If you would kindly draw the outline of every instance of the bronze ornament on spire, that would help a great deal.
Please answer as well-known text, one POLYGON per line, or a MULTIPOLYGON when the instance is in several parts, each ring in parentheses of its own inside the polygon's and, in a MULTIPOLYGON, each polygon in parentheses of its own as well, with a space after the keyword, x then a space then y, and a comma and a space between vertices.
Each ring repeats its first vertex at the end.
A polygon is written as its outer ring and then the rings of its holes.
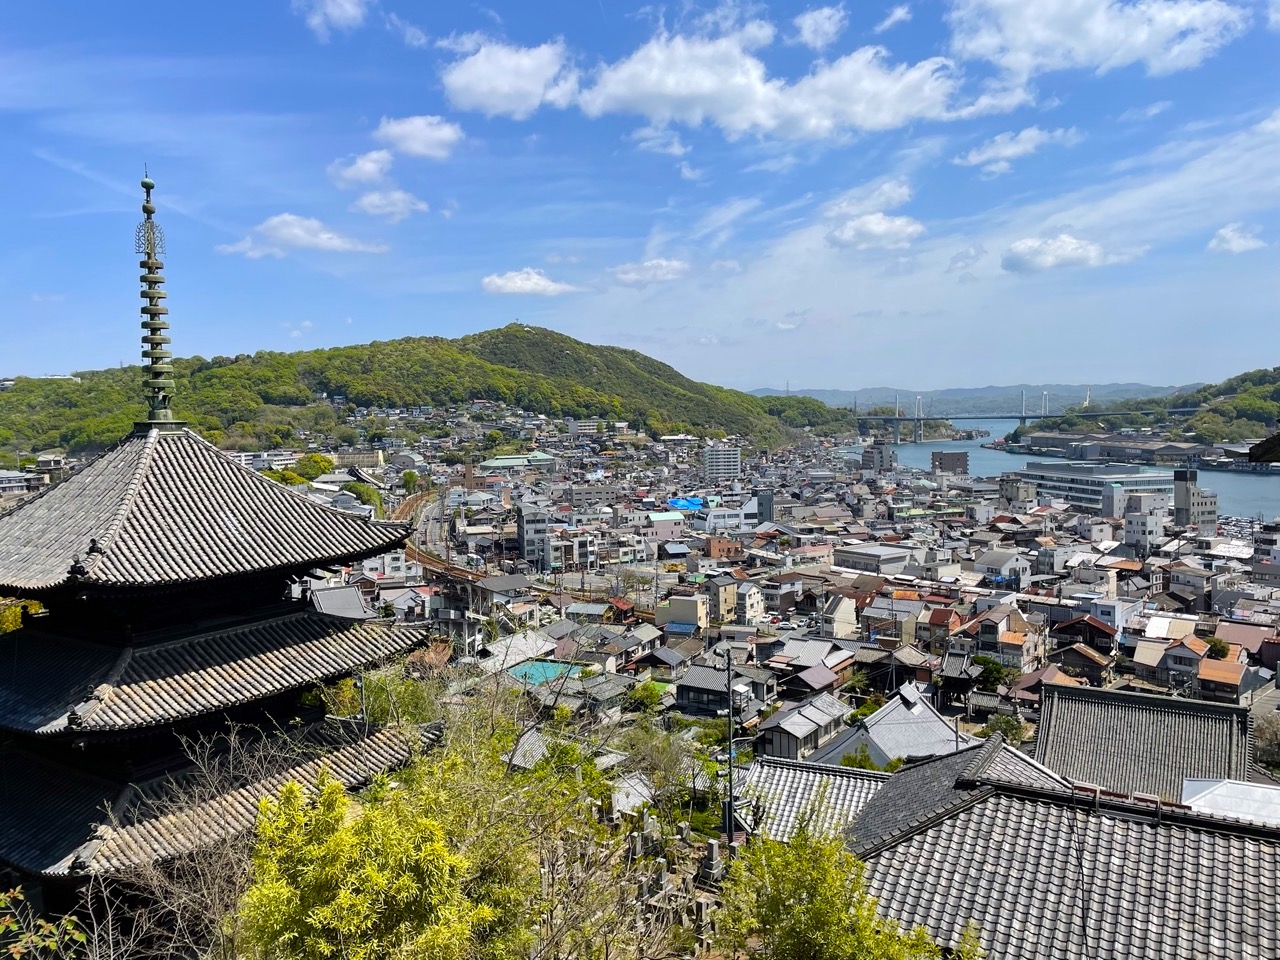
POLYGON ((175 423, 170 406, 174 389, 172 355, 168 347, 172 340, 166 335, 169 325, 166 319, 169 310, 161 304, 167 295, 161 288, 164 283, 163 262, 157 257, 165 251, 163 229, 152 219, 156 209, 151 196, 155 184, 145 173, 141 185, 145 193, 142 208, 144 219, 138 226, 135 236, 136 252, 144 256, 138 265, 142 270, 140 295, 145 302, 141 309, 142 318, 141 325, 145 332, 142 338, 142 357, 147 363, 145 371, 149 410, 148 420, 138 426, 150 428, 156 425, 175 423))

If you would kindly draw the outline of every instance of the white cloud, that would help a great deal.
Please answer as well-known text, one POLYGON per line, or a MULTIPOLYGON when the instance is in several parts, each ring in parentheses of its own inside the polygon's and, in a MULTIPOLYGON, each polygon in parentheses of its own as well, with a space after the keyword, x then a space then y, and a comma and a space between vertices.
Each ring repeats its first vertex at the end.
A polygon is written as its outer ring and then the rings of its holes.
POLYGON ((1125 123, 1140 122, 1151 119, 1172 107, 1172 101, 1165 100, 1152 103, 1144 107, 1129 108, 1119 115, 1119 121, 1125 123))
POLYGON ((1235 222, 1226 225, 1217 231, 1208 244, 1206 249, 1210 251, 1237 254, 1265 248, 1268 244, 1259 238, 1260 227, 1246 227, 1242 222, 1235 222))
POLYGON ((462 55, 468 55, 477 51, 489 38, 483 33, 477 31, 459 34, 455 32, 445 37, 438 39, 435 43, 435 47, 462 55))
POLYGON ((681 160, 679 164, 678 168, 681 179, 688 181, 696 181, 701 179, 703 175, 703 171, 692 166, 686 161, 681 160))
POLYGON ((422 115, 395 119, 384 116, 374 134, 375 138, 390 145, 399 152, 410 156, 443 159, 447 158, 465 137, 460 126, 436 115, 422 115))
POLYGON ((798 33, 794 41, 820 52, 837 39, 847 26, 847 15, 843 5, 808 10, 792 19, 798 33))
POLYGON ((908 247, 913 240, 925 232, 924 226, 917 220, 904 216, 889 216, 882 212, 874 212, 849 219, 829 230, 826 236, 827 242, 834 246, 858 249, 900 249, 908 247))
POLYGON ((740 263, 735 259, 723 259, 712 262, 711 267, 712 271, 722 271, 732 273, 740 273, 743 269, 740 263))
POLYGON ((399 222, 416 212, 425 214, 430 209, 427 203, 401 189, 390 189, 381 191, 372 191, 364 194, 351 206, 352 210, 375 216, 385 217, 392 223, 399 222))
POLYGON ((1270 0, 1268 8, 1268 25, 1271 30, 1280 30, 1280 0, 1270 0))
POLYGON ((1135 64, 1142 64, 1150 75, 1161 75, 1196 67, 1243 33, 1249 23, 1249 11, 1221 0, 1143 0, 1125 3, 1109 0, 954 0, 948 18, 953 30, 952 47, 961 58, 991 61, 1016 78, 1028 78, 1043 72, 1073 68, 1094 69, 1100 73, 1135 64))
POLYGON ((641 115, 657 126, 678 122, 692 127, 711 122, 730 140, 752 133, 790 139, 825 139, 855 130, 888 130, 922 118, 945 119, 952 115, 950 104, 960 83, 949 60, 937 56, 912 65, 889 63, 886 49, 866 46, 834 61, 818 63, 805 77, 793 83, 769 75, 766 66, 753 52, 772 43, 776 31, 771 24, 754 19, 725 35, 688 35, 659 32, 630 55, 595 72, 593 84, 581 91, 577 101, 590 118, 616 113, 641 115))
POLYGON ((389 248, 382 244, 368 243, 336 233, 317 219, 304 217, 290 213, 282 213, 267 219, 257 226, 244 238, 236 243, 219 245, 215 248, 219 253, 228 254, 238 253, 255 260, 265 256, 284 257, 289 249, 300 249, 347 253, 383 253, 389 248))
POLYGON ((386 27, 393 32, 398 33, 405 44, 410 47, 420 49, 429 45, 429 37, 424 31, 415 25, 404 20, 392 11, 386 15, 386 27))
POLYGON ((40 304, 49 303, 55 303, 64 301, 67 297, 63 294, 39 293, 32 293, 29 298, 31 302, 40 304))
POLYGON ((1065 232, 1050 237, 1026 238, 1013 242, 1002 258, 1001 265, 1004 270, 1016 273, 1030 273, 1062 267, 1094 267, 1125 262, 1139 255, 1143 251, 1136 251, 1122 254, 1107 252, 1097 243, 1080 239, 1065 232))
POLYGON ((566 255, 558 254, 553 252, 547 255, 545 259, 550 263, 554 264, 565 263, 575 264, 580 261, 580 257, 572 254, 566 255))
POLYGON ((346 160, 335 160, 326 170, 336 185, 345 187, 360 184, 379 182, 384 178, 392 165, 393 157, 389 150, 374 150, 346 160))
POLYGON ((891 209, 901 206, 911 200, 912 192, 910 185, 902 180, 887 180, 887 181, 873 182, 850 190, 827 207, 825 212, 828 217, 853 217, 863 214, 891 209))
POLYGON ((637 144, 638 148, 645 151, 679 157, 683 156, 689 152, 689 148, 683 144, 677 132, 665 127, 645 126, 632 132, 630 139, 637 144))
POLYGON ((874 32, 878 34, 885 32, 898 24, 910 21, 912 17, 911 9, 907 3, 893 7, 888 15, 874 27, 874 32))
POLYGON ((953 163, 963 166, 981 166, 984 174, 994 176, 1008 172, 1011 168, 1011 161, 1034 154, 1043 145, 1054 143, 1070 146, 1079 142, 1081 138, 1075 128, 1070 128, 1046 131, 1036 127, 1030 127, 1016 133, 1011 131, 1000 134, 966 154, 953 158, 953 163))
POLYGON ((373 0, 293 0, 292 7, 294 13, 304 16, 307 25, 321 42, 327 42, 333 30, 350 30, 360 27, 363 23, 368 10, 372 6, 373 0))
POLYGON ((560 107, 568 106, 577 94, 578 74, 566 63, 566 49, 563 41, 558 40, 535 47, 517 47, 494 41, 485 41, 470 55, 449 65, 443 72, 442 81, 450 102, 458 108, 480 111, 489 116, 500 115, 522 120, 531 115, 545 102, 560 107))
POLYGON ((618 282, 627 285, 641 286, 653 283, 667 282, 679 279, 688 273, 690 266, 687 262, 675 259, 655 258, 641 262, 625 264, 615 267, 611 271, 618 282))
POLYGON ((504 294, 554 296, 576 292, 580 289, 569 284, 552 280, 542 271, 535 268, 527 267, 520 270, 501 274, 488 275, 482 279, 482 287, 487 293, 504 294))

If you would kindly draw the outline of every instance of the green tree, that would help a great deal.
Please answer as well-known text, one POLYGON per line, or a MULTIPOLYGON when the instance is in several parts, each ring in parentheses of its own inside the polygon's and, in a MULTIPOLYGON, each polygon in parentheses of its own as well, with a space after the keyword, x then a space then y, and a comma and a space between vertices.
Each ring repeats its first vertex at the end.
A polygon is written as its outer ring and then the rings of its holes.
POLYGON ((625 699, 625 705, 628 710, 649 714, 656 713, 661 704, 662 695, 660 687, 650 679, 636 685, 629 690, 625 699))
POLYGON ((341 485, 341 490, 352 494, 363 504, 374 507, 375 516, 380 517, 384 516, 384 506, 380 492, 370 484, 354 481, 341 485))
POLYGON ((999 687, 1008 685, 1015 681, 1021 674, 1015 669, 1006 667, 998 660, 992 657, 984 655, 978 655, 973 658, 973 664, 982 668, 982 672, 977 681, 977 688, 986 691, 996 691, 999 687))
POLYGON ((310 453, 299 457, 297 462, 293 468, 293 472, 309 481, 314 480, 318 477, 333 472, 335 465, 334 460, 321 454, 310 453))
POLYGON ((18 629, 22 624, 22 615, 24 610, 33 613, 39 612, 42 608, 38 601, 28 600, 20 600, 6 603, 0 606, 0 634, 18 629))
POLYGON ((407 494, 412 495, 417 491, 419 483, 419 474, 415 471, 410 469, 404 471, 401 475, 401 481, 407 494))
POLYGON ((1207 640, 1208 654, 1211 659, 1218 660, 1223 660, 1230 654, 1230 647, 1227 641, 1215 636, 1211 637, 1207 640))
POLYGON ((242 905, 246 947, 263 960, 321 960, 333 957, 366 960, 388 957, 461 959, 467 955, 475 923, 485 921, 492 908, 470 902, 459 884, 469 865, 448 847, 440 823, 415 811, 399 791, 382 790, 356 811, 339 782, 323 782, 312 800, 298 783, 285 784, 277 800, 266 800, 262 805, 253 860, 253 880, 242 905))
POLYGON ((484 435, 483 444, 486 449, 491 449, 499 445, 503 439, 503 434, 498 430, 490 430, 484 435))
POLYGON ((1026 725, 1018 718, 1006 715, 995 715, 990 718, 985 726, 978 731, 977 736, 984 738, 991 736, 997 733, 1001 734, 1009 745, 1016 748, 1024 741, 1026 734, 1026 725))
POLYGON ((815 832, 810 817, 804 817, 788 843, 764 837, 755 840, 732 862, 722 892, 723 906, 718 916, 718 944, 735 957, 744 955, 755 960, 932 960, 942 953, 922 928, 906 931, 895 921, 878 915, 875 899, 867 892, 864 865, 849 852, 838 835, 815 832))
POLYGON ((24 957, 60 957, 77 956, 87 940, 85 933, 75 916, 66 916, 53 920, 41 919, 28 907, 23 890, 19 887, 6 891, 0 890, 0 942, 5 948, 7 954, 15 958, 24 957))
POLYGON ((307 484, 308 480, 300 475, 290 470, 268 470, 261 471, 261 474, 278 483, 291 486, 298 486, 307 484))
POLYGON ((877 764, 870 755, 868 746, 862 743, 856 753, 846 754, 841 758, 840 764, 842 767, 875 771, 894 772, 903 765, 903 758, 899 757, 892 758, 883 766, 877 764))
POLYGON ((1260 763, 1274 770, 1280 769, 1280 714, 1272 711, 1257 719, 1254 726, 1254 737, 1256 754, 1260 763))

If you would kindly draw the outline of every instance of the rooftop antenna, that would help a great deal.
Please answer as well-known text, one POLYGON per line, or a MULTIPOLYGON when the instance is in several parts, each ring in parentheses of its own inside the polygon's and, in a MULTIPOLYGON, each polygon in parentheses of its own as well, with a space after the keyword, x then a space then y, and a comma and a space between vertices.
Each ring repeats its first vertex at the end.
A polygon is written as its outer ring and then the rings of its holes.
POLYGON ((163 229, 153 219, 156 209, 151 194, 155 186, 144 165, 144 176, 140 184, 145 193, 141 208, 145 217, 135 230, 135 252, 143 256, 139 264, 142 271, 140 296, 146 301, 140 309, 142 317, 141 326, 145 332, 141 339, 143 347, 141 354, 147 365, 145 372, 149 411, 147 420, 136 425, 143 430, 177 426, 171 410, 172 394, 175 384, 173 380, 172 352, 167 348, 171 341, 166 332, 170 327, 165 319, 169 310, 161 304, 167 295, 161 288, 165 281, 161 272, 165 264, 158 257, 166 252, 163 229))

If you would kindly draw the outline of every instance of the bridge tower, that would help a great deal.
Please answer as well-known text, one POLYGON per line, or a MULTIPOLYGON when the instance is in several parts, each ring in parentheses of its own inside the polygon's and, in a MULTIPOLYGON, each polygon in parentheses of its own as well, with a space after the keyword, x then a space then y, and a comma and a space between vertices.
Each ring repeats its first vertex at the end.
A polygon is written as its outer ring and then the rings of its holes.
POLYGON ((923 442, 924 437, 923 432, 923 404, 921 396, 916 396, 916 407, 914 425, 914 442, 918 444, 923 442))

